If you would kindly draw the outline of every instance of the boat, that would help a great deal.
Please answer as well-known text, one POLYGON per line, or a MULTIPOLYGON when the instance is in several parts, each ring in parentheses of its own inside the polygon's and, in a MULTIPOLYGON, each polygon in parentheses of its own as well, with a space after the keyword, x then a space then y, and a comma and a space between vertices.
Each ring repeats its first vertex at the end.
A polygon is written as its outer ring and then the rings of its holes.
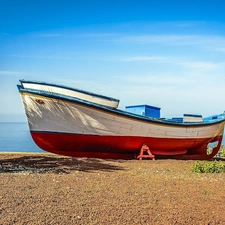
POLYGON ((90 92, 61 85, 53 84, 45 82, 34 81, 20 80, 21 86, 24 88, 29 89, 46 91, 46 92, 58 94, 77 98, 81 98, 85 100, 103 105, 114 108, 117 108, 119 104, 119 100, 114 98, 97 94, 90 92))
MULTIPOLYGON (((157 158, 166 158, 200 160, 211 159, 216 155, 220 148, 223 136, 225 121, 225 116, 218 120, 214 120, 187 122, 179 122, 158 118, 154 118, 136 114, 90 101, 85 98, 79 98, 60 92, 45 90, 42 88, 32 88, 23 84, 17 85, 25 111, 31 135, 35 143, 42 149, 49 152, 62 155, 74 157, 106 158, 111 159, 137 159, 143 145, 148 146, 152 154, 157 158), (208 151, 208 145, 213 145, 212 152, 208 151)), ((56 85, 50 85, 55 87, 59 87, 56 85)))

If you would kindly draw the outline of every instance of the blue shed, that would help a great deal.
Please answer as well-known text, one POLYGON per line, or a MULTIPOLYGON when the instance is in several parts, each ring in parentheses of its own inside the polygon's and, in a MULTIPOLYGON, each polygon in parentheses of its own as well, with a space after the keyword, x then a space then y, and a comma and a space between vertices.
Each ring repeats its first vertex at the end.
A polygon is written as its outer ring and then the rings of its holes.
POLYGON ((135 105, 133 106, 126 106, 126 111, 136 114, 155 118, 160 118, 160 110, 162 109, 154 106, 146 105, 135 105))

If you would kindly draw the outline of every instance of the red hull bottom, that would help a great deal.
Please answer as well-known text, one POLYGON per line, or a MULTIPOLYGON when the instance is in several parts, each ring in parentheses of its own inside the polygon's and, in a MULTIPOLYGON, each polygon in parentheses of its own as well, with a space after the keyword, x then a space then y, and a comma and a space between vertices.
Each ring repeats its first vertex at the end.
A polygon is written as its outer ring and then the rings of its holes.
POLYGON ((219 136, 212 139, 207 138, 197 139, 173 139, 142 137, 107 136, 84 135, 40 132, 30 132, 35 143, 42 149, 46 151, 62 155, 76 157, 102 158, 119 159, 136 159, 143 143, 147 144, 153 154, 158 158, 190 159, 196 159, 200 160, 205 159, 209 159, 215 156, 219 150, 222 140, 222 136, 219 136), (215 147, 210 155, 207 154, 207 146, 209 142, 215 142, 218 141, 218 145, 215 147))

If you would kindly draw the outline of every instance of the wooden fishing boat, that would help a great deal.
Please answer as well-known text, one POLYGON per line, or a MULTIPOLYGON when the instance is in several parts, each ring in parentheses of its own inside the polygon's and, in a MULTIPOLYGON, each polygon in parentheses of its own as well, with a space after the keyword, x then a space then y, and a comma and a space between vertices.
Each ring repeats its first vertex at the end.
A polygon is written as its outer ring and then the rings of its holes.
POLYGON ((117 99, 106 96, 101 95, 90 92, 61 85, 53 84, 44 82, 34 81, 20 80, 21 85, 23 88, 36 90, 40 90, 51 93, 54 93, 67 96, 78 98, 92 102, 114 108, 117 108, 119 104, 119 100, 117 99))
POLYGON ((27 89, 25 85, 18 85, 19 90, 27 118, 31 135, 34 141, 41 149, 58 154, 76 157, 91 157, 121 159, 133 159, 137 157, 144 143, 147 145, 156 158, 196 159, 209 159, 216 155, 220 147, 223 136, 225 121, 224 117, 217 121, 186 122, 178 123, 174 121, 170 120, 157 119, 140 115, 136 115, 132 113, 102 105, 80 98, 36 88, 31 89, 29 85, 27 89), (212 152, 208 154, 207 147, 210 143, 216 144, 213 148, 212 152))

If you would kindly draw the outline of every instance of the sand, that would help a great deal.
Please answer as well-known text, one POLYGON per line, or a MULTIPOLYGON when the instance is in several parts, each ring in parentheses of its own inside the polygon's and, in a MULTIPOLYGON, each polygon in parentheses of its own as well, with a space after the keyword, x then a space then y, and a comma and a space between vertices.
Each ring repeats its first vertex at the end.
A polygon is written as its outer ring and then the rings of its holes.
POLYGON ((42 154, 38 153, 28 154, 1 154, 0 156, 0 224, 89 224, 154 224, 211 224, 225 224, 225 173, 211 174, 201 174, 190 172, 194 161, 165 160, 140 160, 108 160, 64 157, 51 154, 42 154))

